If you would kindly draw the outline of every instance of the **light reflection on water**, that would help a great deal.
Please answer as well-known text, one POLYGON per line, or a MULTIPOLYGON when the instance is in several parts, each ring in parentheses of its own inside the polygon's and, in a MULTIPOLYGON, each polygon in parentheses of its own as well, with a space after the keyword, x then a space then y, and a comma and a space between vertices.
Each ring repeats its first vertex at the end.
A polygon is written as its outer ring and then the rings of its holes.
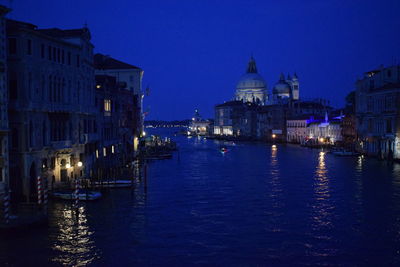
POLYGON ((314 203, 312 204, 313 212, 312 211, 313 226, 315 230, 323 230, 331 226, 332 212, 333 207, 329 197, 331 197, 330 190, 328 171, 326 164, 326 154, 324 151, 320 151, 318 156, 318 160, 315 172, 314 179, 314 203))
POLYGON ((62 203, 56 203, 53 210, 56 214, 49 215, 54 218, 53 225, 53 235, 51 238, 53 243, 51 247, 57 255, 51 260, 65 266, 86 266, 91 263, 96 259, 99 258, 99 252, 96 248, 93 238, 94 232, 90 230, 90 225, 87 218, 85 206, 80 206, 78 210, 73 209, 70 204, 62 203))

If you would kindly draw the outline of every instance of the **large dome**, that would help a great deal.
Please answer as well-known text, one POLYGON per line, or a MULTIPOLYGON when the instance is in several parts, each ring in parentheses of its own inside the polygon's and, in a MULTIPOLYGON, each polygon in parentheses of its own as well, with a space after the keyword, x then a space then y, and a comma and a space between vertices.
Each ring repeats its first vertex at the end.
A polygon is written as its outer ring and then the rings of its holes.
POLYGON ((237 84, 236 88, 237 90, 256 89, 265 90, 266 88, 266 83, 262 77, 262 76, 257 73, 247 73, 242 76, 237 84))
POLYGON ((248 102, 252 102, 261 104, 265 104, 267 96, 266 92, 267 88, 266 83, 262 76, 257 73, 257 69, 255 61, 252 56, 249 62, 246 73, 242 75, 236 86, 236 92, 235 99, 241 101, 248 102))

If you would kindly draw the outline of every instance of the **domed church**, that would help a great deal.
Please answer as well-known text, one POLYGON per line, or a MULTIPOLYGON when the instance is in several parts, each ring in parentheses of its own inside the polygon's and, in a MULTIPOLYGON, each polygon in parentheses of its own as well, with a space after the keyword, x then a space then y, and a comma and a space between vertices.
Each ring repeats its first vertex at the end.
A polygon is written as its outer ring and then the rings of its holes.
POLYGON ((275 103, 281 99, 285 99, 298 100, 299 98, 299 85, 298 78, 296 74, 294 74, 293 79, 289 74, 286 80, 282 72, 279 79, 279 80, 275 85, 273 88, 272 92, 272 96, 270 97, 270 101, 271 103, 275 103))
POLYGON ((241 77, 236 87, 235 100, 239 100, 239 101, 256 103, 262 105, 266 104, 267 100, 267 86, 265 81, 261 75, 257 71, 256 63, 253 57, 251 57, 248 65, 246 73, 241 77))

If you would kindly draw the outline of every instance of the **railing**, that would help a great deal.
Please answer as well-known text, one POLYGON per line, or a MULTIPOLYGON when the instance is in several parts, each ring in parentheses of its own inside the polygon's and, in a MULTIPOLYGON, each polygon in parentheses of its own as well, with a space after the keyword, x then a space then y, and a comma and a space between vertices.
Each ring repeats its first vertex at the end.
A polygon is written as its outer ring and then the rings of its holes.
POLYGON ((72 144, 71 140, 65 140, 63 141, 51 141, 51 146, 56 149, 67 148, 71 147, 72 145, 72 144))

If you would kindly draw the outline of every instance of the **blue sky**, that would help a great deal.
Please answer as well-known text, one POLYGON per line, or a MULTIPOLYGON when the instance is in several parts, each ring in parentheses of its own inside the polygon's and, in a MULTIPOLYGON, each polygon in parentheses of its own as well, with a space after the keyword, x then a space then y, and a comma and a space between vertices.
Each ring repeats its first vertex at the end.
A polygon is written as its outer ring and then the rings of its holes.
POLYGON ((354 82, 365 72, 382 64, 387 65, 400 62, 400 1, 325 0, 279 1, 224 1, 193 0, 143 1, 115 1, 92 0, 78 1, 24 0, 0 1, 13 8, 10 18, 32 23, 40 27, 76 28, 88 24, 96 51, 141 67, 145 70, 143 86, 151 85, 150 96, 146 98, 144 107, 150 110, 148 119, 183 119, 191 117, 196 107, 206 117, 212 117, 214 105, 233 98, 236 83, 245 70, 250 54, 255 57, 259 72, 265 78, 269 91, 278 80, 280 72, 289 73, 297 72, 300 82, 300 94, 302 98, 320 97, 329 99, 336 106, 343 106, 345 94, 354 89, 354 82))

